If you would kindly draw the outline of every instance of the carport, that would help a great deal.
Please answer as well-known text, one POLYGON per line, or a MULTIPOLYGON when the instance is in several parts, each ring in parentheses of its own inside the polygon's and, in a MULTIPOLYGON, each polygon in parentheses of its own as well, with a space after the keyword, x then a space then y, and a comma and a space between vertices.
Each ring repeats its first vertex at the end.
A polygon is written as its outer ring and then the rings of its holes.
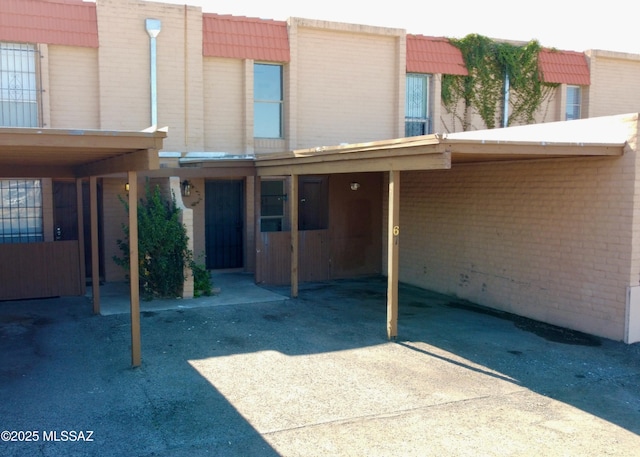
MULTIPOLYGON (((0 128, 0 178, 5 179, 35 179, 46 178, 75 179, 78 204, 78 226, 82 227, 83 220, 82 205, 82 180, 89 179, 92 263, 93 272, 99 271, 97 177, 117 173, 126 173, 130 187, 129 194, 130 259, 138 259, 137 202, 137 172, 159 168, 158 151, 162 149, 167 130, 156 130, 148 132, 49 129, 29 128, 0 128)), ((85 293, 84 241, 82 230, 78 230, 78 241, 59 242, 46 233, 43 242, 12 244, 0 244, 0 282, 5 291, 10 286, 16 290, 15 295, 9 298, 33 298, 57 295, 81 295, 85 293), (61 272, 71 272, 61 276, 61 272)), ((133 260, 130 264, 130 298, 132 353, 132 366, 138 366, 141 362, 141 347, 140 339, 138 263, 133 260)), ((93 309, 96 314, 100 311, 99 274, 92 274, 93 309)))
POLYGON ((388 185, 387 238, 386 242, 387 274, 387 338, 397 338, 399 246, 401 230, 400 223, 400 193, 401 171, 446 170, 461 164, 485 162, 538 160, 583 157, 622 156, 630 134, 628 121, 637 122, 637 115, 544 124, 451 134, 436 134, 424 136, 336 146, 296 150, 288 153, 256 155, 257 178, 284 176, 290 177, 289 206, 291 233, 291 297, 297 297, 299 274, 298 267, 299 255, 298 218, 298 176, 309 175, 366 172, 381 172, 386 174, 388 185))

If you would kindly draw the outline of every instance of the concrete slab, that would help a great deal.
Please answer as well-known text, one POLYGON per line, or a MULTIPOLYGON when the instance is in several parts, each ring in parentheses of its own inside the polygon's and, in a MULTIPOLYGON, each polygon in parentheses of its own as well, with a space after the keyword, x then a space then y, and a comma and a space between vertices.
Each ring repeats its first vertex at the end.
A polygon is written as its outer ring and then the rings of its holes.
MULTIPOLYGON (((181 298, 171 299, 140 300, 140 312, 150 312, 173 309, 183 309, 212 306, 218 306, 285 301, 289 295, 282 295, 257 286, 253 280, 253 274, 241 272, 230 271, 228 272, 215 272, 211 274, 213 286, 216 290, 211 296, 204 296, 183 300, 181 298)), ((101 306, 100 315, 126 314, 130 312, 130 298, 129 284, 125 282, 109 282, 100 287, 101 306)), ((92 287, 87 287, 86 298, 92 298, 92 287)))
MULTIPOLYGON (((578 334, 479 308, 455 299, 401 284, 398 341, 386 340, 386 283, 383 277, 301 285, 298 299, 243 304, 143 311, 142 316, 142 367, 130 369, 128 314, 92 316, 89 301, 83 297, 0 303, 0 432, 17 441, 0 441, 0 455, 175 456, 211 455, 222 456, 342 456, 359 455, 394 456, 636 455, 640 446, 640 347, 578 334), (91 441, 69 441, 72 432, 91 432, 91 441), (24 442, 28 430, 38 434, 38 441, 24 442)), ((263 289, 281 297, 288 293, 288 288, 263 289)))

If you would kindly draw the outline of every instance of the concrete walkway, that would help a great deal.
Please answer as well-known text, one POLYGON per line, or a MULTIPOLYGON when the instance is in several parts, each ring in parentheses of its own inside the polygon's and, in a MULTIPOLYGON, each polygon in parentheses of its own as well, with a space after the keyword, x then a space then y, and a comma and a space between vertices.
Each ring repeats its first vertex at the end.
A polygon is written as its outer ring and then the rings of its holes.
MULTIPOLYGON (((140 300, 140 312, 153 312, 172 309, 183 309, 213 306, 274 302, 281 302, 289 298, 289 291, 282 295, 258 286, 254 283, 253 274, 233 271, 226 272, 215 272, 211 274, 213 286, 215 290, 213 295, 198 297, 186 300, 179 299, 156 299, 148 301, 140 300)), ((130 295, 129 284, 125 282, 114 282, 105 284, 100 287, 101 308, 100 315, 126 314, 130 313, 130 295)), ((87 287, 86 297, 91 299, 92 293, 91 287, 87 287)))
MULTIPOLYGON (((84 297, 0 303, 0 428, 18 441, 0 441, 0 455, 7 456, 277 456, 638 456, 640 440, 640 346, 599 339, 486 310, 410 286, 400 286, 399 340, 392 342, 385 340, 386 283, 383 277, 302 285, 299 299, 142 311, 142 367, 130 369, 128 314, 92 315, 90 302, 84 297), (29 437, 38 441, 17 442, 29 437)), ((286 297, 288 288, 270 288, 264 292, 286 297)))

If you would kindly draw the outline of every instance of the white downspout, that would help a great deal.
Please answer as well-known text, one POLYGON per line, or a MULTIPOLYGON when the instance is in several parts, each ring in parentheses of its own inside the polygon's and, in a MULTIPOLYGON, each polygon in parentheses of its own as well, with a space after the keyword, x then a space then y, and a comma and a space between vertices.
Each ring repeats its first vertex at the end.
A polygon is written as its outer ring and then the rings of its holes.
POLYGON ((504 101, 503 112, 502 127, 508 127, 509 105, 509 91, 510 86, 509 77, 508 73, 505 73, 504 92, 504 101))
POLYGON ((161 30, 161 20, 155 19, 147 18, 145 22, 147 32, 150 38, 150 83, 151 113, 151 126, 157 127, 158 123, 157 118, 157 58, 156 39, 161 30))

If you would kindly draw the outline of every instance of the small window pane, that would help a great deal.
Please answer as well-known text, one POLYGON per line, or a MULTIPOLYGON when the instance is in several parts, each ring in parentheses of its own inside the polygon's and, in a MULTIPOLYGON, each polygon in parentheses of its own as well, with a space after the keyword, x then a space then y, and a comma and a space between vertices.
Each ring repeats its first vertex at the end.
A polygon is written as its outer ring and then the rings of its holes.
POLYGON ((282 138, 281 129, 282 108, 281 104, 275 103, 255 103, 254 110, 255 121, 254 126, 254 138, 282 138))
POLYGON ((283 231, 284 206, 286 201, 286 195, 284 192, 284 180, 263 180, 261 183, 261 232, 283 231))
POLYGON ((14 243, 35 242, 43 240, 42 203, 41 180, 0 180, 0 243, 14 243))
POLYGON ((255 64, 254 69, 254 96, 255 100, 269 101, 282 100, 282 67, 279 65, 255 64))

